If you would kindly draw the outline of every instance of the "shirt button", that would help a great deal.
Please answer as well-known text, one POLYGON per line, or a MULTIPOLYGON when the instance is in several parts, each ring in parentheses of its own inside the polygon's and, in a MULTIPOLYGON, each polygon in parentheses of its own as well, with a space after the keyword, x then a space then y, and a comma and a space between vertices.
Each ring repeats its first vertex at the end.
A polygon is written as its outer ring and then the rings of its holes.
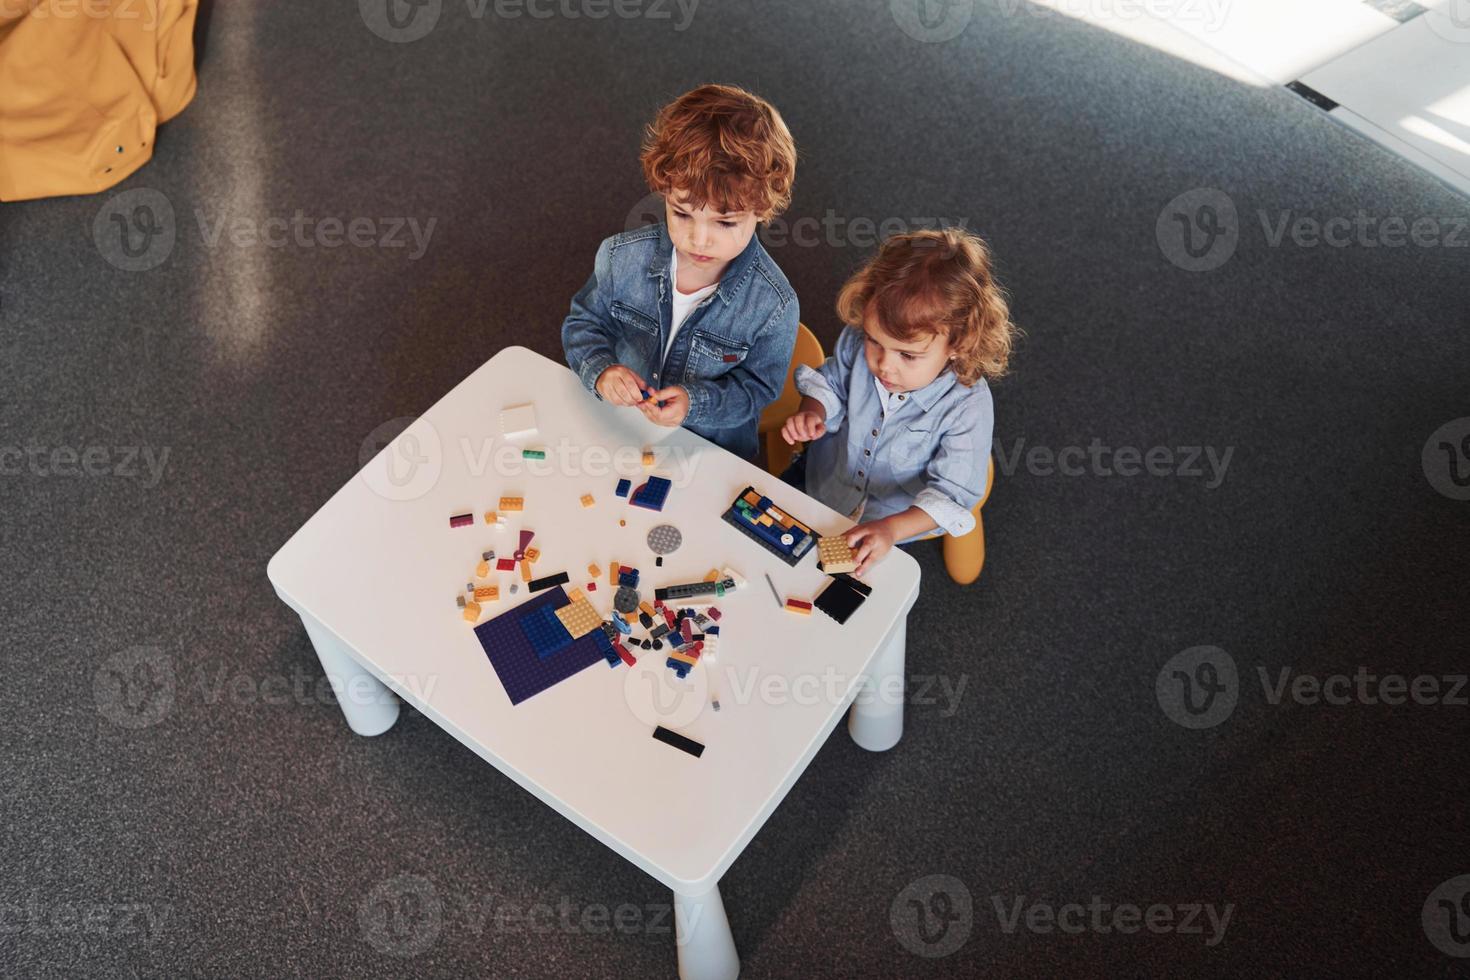
POLYGON ((871 456, 871 451, 869 450, 864 450, 865 456, 871 456))
POLYGON ((901 401, 905 399, 905 395, 901 394, 897 396, 900 401, 901 401))
POLYGON ((860 470, 859 469, 858 474, 859 478, 864 476, 864 472, 860 470))
POLYGON ((871 431, 871 435, 875 437, 879 435, 879 431, 878 429, 874 429, 871 431))

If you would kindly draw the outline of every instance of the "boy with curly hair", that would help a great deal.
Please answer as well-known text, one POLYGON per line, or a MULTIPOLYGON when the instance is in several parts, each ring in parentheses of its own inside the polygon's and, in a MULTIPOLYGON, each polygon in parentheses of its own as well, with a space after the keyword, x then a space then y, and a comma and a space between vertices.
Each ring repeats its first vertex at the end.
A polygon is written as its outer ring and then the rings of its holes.
POLYGON ((615 406, 634 406, 656 424, 686 427, 746 459, 756 456, 758 415, 783 389, 795 340, 800 309, 793 289, 755 235, 757 224, 780 213, 790 202, 796 159, 795 145, 780 115, 768 102, 742 89, 725 85, 704 85, 664 106, 646 132, 640 163, 649 188, 665 198, 666 221, 609 237, 598 247, 592 276, 574 298, 561 332, 566 360, 588 389, 615 406))

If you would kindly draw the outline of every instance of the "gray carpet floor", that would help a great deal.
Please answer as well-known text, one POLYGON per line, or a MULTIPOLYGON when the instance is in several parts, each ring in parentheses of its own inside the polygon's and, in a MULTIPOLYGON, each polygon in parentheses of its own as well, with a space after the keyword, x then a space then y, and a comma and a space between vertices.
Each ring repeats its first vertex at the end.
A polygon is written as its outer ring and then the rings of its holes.
POLYGON ((920 42, 880 0, 705 1, 687 16, 536 19, 446 2, 427 37, 396 44, 377 36, 351 0, 292 4, 219 4, 209 11, 197 101, 161 131, 155 160, 108 195, 0 205, 0 475, 6 720, 0 727, 0 975, 24 977, 656 977, 675 971, 667 892, 411 711, 383 738, 355 738, 315 685, 320 672, 303 631, 264 577, 271 554, 356 470, 361 443, 381 423, 421 412, 498 348, 517 343, 559 358, 559 324, 601 238, 623 228, 645 193, 636 164, 640 126, 672 95, 711 79, 748 85, 782 109, 802 152, 790 221, 832 218, 817 244, 772 244, 818 337, 832 344, 836 289, 871 250, 867 222, 962 222, 991 240, 1026 338, 996 396, 1002 473, 986 511, 990 562, 976 586, 953 586, 933 545, 913 549, 925 579, 910 625, 908 730, 894 752, 868 755, 839 730, 726 877, 722 888, 747 977, 1465 976, 1437 899, 1466 890, 1465 691, 1457 704, 1318 703, 1272 692, 1282 675, 1464 676, 1470 516, 1438 441, 1455 447, 1470 411, 1470 282, 1464 246, 1305 246, 1270 234, 1281 217, 1466 220, 1468 202, 1282 89, 1250 87, 1085 24, 982 2, 957 38, 920 42), (1107 447, 1207 447, 1230 458, 1224 477, 1116 475, 1107 455, 1065 476, 1025 452, 1094 444, 1107 447), (1211 272, 1181 269, 1170 201, 1196 188, 1217 188, 1237 209, 1235 251, 1211 272), (1236 667, 1230 716, 1198 730, 1175 722, 1170 659, 1196 646, 1220 647, 1236 667), (251 245, 242 229, 301 216, 367 220, 375 237, 403 218, 402 246, 251 245), (1046 928, 1071 903, 1170 908, 1158 929, 1046 928), (114 218, 144 203, 164 235, 136 256, 118 254, 114 218), (1231 912, 1223 936, 1180 926, 1190 904, 1231 912), (539 903, 570 909, 567 927, 525 924, 539 903), (626 903, 622 930, 595 926, 626 903))

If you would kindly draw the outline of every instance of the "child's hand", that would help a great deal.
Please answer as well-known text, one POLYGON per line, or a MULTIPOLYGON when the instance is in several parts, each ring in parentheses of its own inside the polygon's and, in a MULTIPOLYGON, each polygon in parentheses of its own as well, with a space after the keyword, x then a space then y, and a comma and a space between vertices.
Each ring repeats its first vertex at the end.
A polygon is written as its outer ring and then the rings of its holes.
POLYGON ((781 435, 788 444, 813 441, 821 437, 826 431, 824 418, 819 413, 811 411, 801 411, 789 417, 782 426, 781 435))
POLYGON ((857 564, 853 574, 859 576, 878 563, 892 548, 896 539, 895 531, 885 518, 868 523, 860 524, 846 532, 844 536, 849 547, 854 550, 857 564))
POLYGON ((595 384, 596 391, 605 401, 617 406, 629 406, 639 404, 643 399, 643 394, 646 384, 636 372, 623 365, 614 365, 602 371, 595 384))
POLYGON ((689 411, 689 394, 683 386, 674 385, 654 392, 638 405, 648 419, 656 424, 671 427, 678 427, 686 417, 689 411))

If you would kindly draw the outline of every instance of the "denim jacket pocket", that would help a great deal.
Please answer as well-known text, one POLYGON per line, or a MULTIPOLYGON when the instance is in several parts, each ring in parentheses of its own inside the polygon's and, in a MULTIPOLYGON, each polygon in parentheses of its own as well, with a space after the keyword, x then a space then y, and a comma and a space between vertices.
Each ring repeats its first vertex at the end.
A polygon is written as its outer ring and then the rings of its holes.
POLYGON ((705 330, 696 330, 692 338, 689 374, 691 378, 706 379, 718 377, 744 362, 751 350, 750 345, 729 339, 705 330))
POLYGON ((659 332, 659 326, 657 320, 631 306, 615 300, 611 303, 610 310, 612 316, 621 323, 657 336, 659 332))

